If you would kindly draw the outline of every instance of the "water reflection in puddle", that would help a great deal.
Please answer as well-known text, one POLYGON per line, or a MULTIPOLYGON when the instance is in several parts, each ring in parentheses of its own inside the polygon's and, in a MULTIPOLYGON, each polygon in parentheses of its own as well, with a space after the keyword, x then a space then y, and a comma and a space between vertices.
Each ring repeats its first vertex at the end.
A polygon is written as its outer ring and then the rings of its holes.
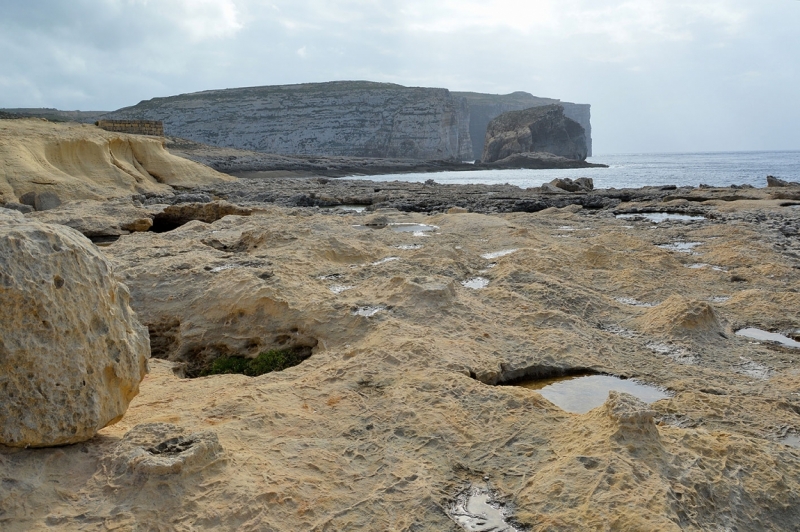
POLYGON ((673 243, 660 245, 657 247, 670 251, 684 253, 694 253, 693 249, 698 246, 702 244, 701 242, 677 242, 673 243))
POLYGON ((778 441, 785 445, 792 446, 790 447, 800 448, 800 434, 788 434, 778 441))
POLYGON ((616 215, 616 219, 625 219, 636 220, 645 219, 655 223, 658 223, 669 220, 678 221, 694 221, 705 220, 705 217, 701 216, 696 216, 674 213, 668 213, 658 212, 656 213, 634 213, 620 214, 616 215))
POLYGON ((487 490, 474 488, 463 495, 459 496, 449 513, 451 518, 466 531, 473 532, 515 532, 519 530, 508 522, 510 515, 508 508, 496 501, 494 496, 487 490))
POLYGON ((420 244, 402 244, 404 245, 399 245, 395 246, 396 249, 405 250, 417 250, 422 248, 423 246, 420 244))
POLYGON ((800 343, 783 335, 777 333, 773 333, 755 328, 745 328, 740 330, 736 331, 736 335, 742 336, 753 339, 763 341, 779 343, 785 346, 795 348, 800 348, 800 343))
POLYGON ((718 303, 723 303, 731 299, 731 297, 729 296, 716 296, 711 298, 711 302, 718 303))
POLYGON ((395 257, 391 256, 393 257, 386 257, 386 258, 370 263, 374 266, 375 266, 399 260, 399 257, 395 257))
POLYGON ((584 375, 545 379, 523 382, 518 385, 526 388, 538 391, 544 397, 565 411, 581 414, 585 413, 603 404, 612 390, 633 395, 646 403, 650 403, 671 397, 667 392, 657 387, 640 383, 633 380, 625 380, 617 377, 604 375, 584 375))
POLYGON ((519 249, 508 249, 504 250, 482 254, 481 257, 488 260, 494 259, 508 255, 516 252, 519 249))
POLYGON ((408 223, 392 223, 388 225, 393 231, 398 232, 410 232, 414 233, 423 232, 432 232, 437 230, 440 228, 438 226, 422 224, 408 223))
POLYGON ((339 209, 347 211, 360 212, 364 212, 367 206, 361 205, 348 205, 343 204, 339 205, 321 207, 319 208, 326 210, 332 210, 339 209))
POLYGON ((488 279, 481 277, 476 277, 460 282, 464 287, 474 289, 482 289, 488 286, 490 281, 488 279))

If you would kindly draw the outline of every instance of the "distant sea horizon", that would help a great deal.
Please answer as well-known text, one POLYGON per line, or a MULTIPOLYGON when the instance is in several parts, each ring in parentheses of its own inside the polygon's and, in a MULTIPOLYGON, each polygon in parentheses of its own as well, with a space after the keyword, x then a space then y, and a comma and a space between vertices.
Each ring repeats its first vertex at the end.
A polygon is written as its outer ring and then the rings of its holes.
POLYGON ((581 177, 592 177, 595 188, 637 188, 647 186, 664 186, 669 185, 697 187, 703 185, 718 187, 749 185, 761 188, 766 186, 766 176, 770 175, 788 181, 800 181, 800 150, 786 151, 757 151, 670 153, 615 154, 597 155, 587 159, 588 162, 607 164, 609 168, 538 170, 517 169, 513 170, 478 170, 471 172, 447 172, 396 174, 348 177, 344 179, 362 179, 378 181, 398 181, 421 182, 431 179, 442 184, 502 184, 506 183, 524 188, 537 187, 554 179, 568 177, 574 179, 581 177))

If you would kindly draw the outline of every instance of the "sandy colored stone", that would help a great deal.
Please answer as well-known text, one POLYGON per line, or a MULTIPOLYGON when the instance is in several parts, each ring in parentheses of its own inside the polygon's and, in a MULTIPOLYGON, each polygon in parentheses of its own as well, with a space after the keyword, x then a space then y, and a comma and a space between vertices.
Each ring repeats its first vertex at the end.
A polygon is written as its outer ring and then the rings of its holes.
POLYGON ((34 193, 40 204, 37 208, 52 208, 62 202, 79 199, 103 199, 145 192, 170 192, 172 186, 187 186, 235 179, 194 162, 172 155, 163 148, 163 139, 152 137, 108 132, 94 126, 83 124, 59 124, 33 119, 0 121, 0 202, 15 202, 25 194, 34 193))
MULTIPOLYGON (((156 360, 124 418, 89 442, 59 449, 11 451, 1 448, 0 527, 13 531, 51 527, 67 530, 141 529, 294 530, 461 530, 448 513, 459 495, 472 488, 488 489, 506 504, 515 523, 530 530, 792 530, 800 519, 800 451, 784 439, 800 430, 798 351, 729 334, 746 325, 789 334, 800 324, 800 272, 792 241, 778 230, 799 217, 797 212, 760 196, 702 205, 714 217, 691 223, 618 220, 610 210, 553 209, 539 213, 426 215, 381 210, 387 224, 422 223, 440 227, 425 237, 384 228, 362 229, 370 214, 326 214, 310 209, 264 208, 248 217, 228 216, 210 224, 194 221, 167 233, 132 233, 103 249, 131 289, 132 303, 166 360, 156 360), (617 393, 586 414, 568 414, 534 390, 503 384, 523 376, 542 377, 583 368, 654 384, 672 396, 647 405, 617 393), (237 375, 180 379, 175 362, 200 365, 220 354, 250 356, 267 347, 315 342, 311 357, 294 368, 253 378, 237 375), (692 255, 658 247, 675 242, 700 242, 692 255), (479 275, 490 282, 483 290, 468 289, 461 283, 479 275), (174 448, 168 458, 147 449, 174 448), (379 309, 369 317, 357 313, 366 307, 379 309)), ((652 209, 663 207, 660 201, 635 206, 652 209)))
POLYGON ((62 445, 88 440, 104 427, 119 421, 139 389, 139 384, 147 370, 149 343, 146 330, 139 323, 130 308, 127 288, 116 281, 108 261, 88 240, 72 229, 2 216, 0 220, 0 375, 0 444, 17 447, 62 445))

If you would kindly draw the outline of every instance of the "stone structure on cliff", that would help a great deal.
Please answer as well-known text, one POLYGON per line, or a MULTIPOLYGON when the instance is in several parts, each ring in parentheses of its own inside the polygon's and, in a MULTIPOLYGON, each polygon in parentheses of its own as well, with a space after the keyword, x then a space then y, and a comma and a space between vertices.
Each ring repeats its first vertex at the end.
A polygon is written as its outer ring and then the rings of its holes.
POLYGON ((142 135, 159 136, 164 136, 163 122, 155 120, 99 120, 94 124, 107 131, 142 135))
POLYGON ((587 156, 592 157, 591 120, 591 106, 587 104, 579 104, 561 101, 556 99, 536 97, 526 92, 519 91, 504 95, 487 94, 470 92, 452 92, 453 95, 465 98, 470 110, 470 134, 473 146, 474 159, 480 159, 483 151, 485 135, 488 125, 493 119, 506 112, 523 110, 529 108, 555 104, 561 105, 564 109, 565 116, 579 123, 585 130, 587 145, 587 156))
POLYGON ((482 161, 487 162, 498 161, 515 154, 543 152, 580 161, 585 160, 588 152, 585 131, 581 125, 565 116, 563 106, 556 104, 519 111, 514 111, 503 114, 491 121, 487 129, 482 161))
POLYGON ((149 100, 104 116, 108 119, 133 119, 162 120, 167 134, 210 144, 278 154, 337 155, 373 157, 399 157, 417 159, 472 159, 472 149, 468 126, 468 108, 463 98, 456 98, 446 89, 409 87, 382 83, 341 81, 337 82, 215 90, 149 100))
POLYGON ((0 444, 15 447, 36 447, 68 444, 89 440, 101 429, 119 420, 139 390, 139 385, 146 373, 150 348, 147 330, 138 321, 130 307, 127 288, 115 280, 106 257, 82 235, 70 228, 25 220, 21 214, 1 209, 9 214, 0 214, 0 370, 0 444))

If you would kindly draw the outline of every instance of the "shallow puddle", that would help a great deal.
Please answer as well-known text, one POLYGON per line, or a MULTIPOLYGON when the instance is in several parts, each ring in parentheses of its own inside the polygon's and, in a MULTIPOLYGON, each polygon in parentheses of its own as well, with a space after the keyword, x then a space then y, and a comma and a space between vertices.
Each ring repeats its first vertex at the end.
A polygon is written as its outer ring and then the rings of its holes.
POLYGON ((405 244, 401 245, 395 246, 396 249, 405 250, 417 250, 422 248, 423 246, 420 244, 405 244))
POLYGON ((415 236, 430 232, 434 232, 440 228, 438 226, 412 223, 391 223, 384 225, 353 225, 352 227, 359 230, 382 229, 386 227, 390 228, 393 232, 410 232, 415 234, 415 236))
POLYGON ((329 288, 330 291, 335 294, 339 294, 343 292, 354 288, 353 286, 341 285, 331 285, 329 288))
POLYGON ((731 299, 731 297, 729 296, 716 296, 711 298, 711 302, 718 303, 723 303, 731 299))
POLYGON ((673 243, 660 245, 657 247, 670 251, 684 253, 694 253, 694 248, 703 244, 700 242, 677 242, 673 243))
POLYGON ((788 434, 778 441, 785 445, 792 446, 790 447, 800 448, 800 434, 788 434))
POLYGON ((382 306, 363 306, 356 308, 353 312, 353 314, 369 318, 386 309, 386 307, 382 306))
POLYGON ((658 223, 669 220, 676 221, 696 221, 705 220, 705 217, 665 212, 658 212, 654 213, 634 213, 620 214, 616 215, 616 219, 623 219, 636 220, 645 219, 655 223, 658 223))
POLYGON ((347 205, 343 204, 339 205, 320 207, 320 208, 326 210, 332 210, 339 209, 348 211, 359 212, 364 212, 367 206, 361 205, 347 205))
POLYGON ((391 256, 393 257, 387 257, 383 259, 370 263, 374 266, 375 266, 399 260, 399 257, 395 257, 391 256))
POLYGON ((414 233, 421 232, 432 232, 437 230, 440 228, 438 226, 422 224, 410 223, 392 223, 388 225, 393 231, 398 232, 410 232, 414 233))
POLYGON ((481 277, 476 277, 460 282, 464 287, 474 289, 482 289, 488 286, 490 281, 488 279, 481 277))
POLYGON ((755 328, 745 328, 735 332, 734 334, 757 340, 771 342, 779 343, 785 346, 795 348, 800 348, 800 343, 792 339, 778 333, 773 333, 755 328))
POLYGON ((508 249, 504 250, 482 254, 481 257, 488 260, 494 259, 508 255, 516 252, 519 249, 508 249))
POLYGON ((648 308, 656 305, 652 303, 641 302, 633 298, 621 297, 615 298, 615 300, 621 303, 628 305, 640 307, 644 307, 648 308))
POLYGON ((509 523, 510 512, 505 506, 497 502, 492 494, 487 490, 475 488, 459 497, 449 513, 451 518, 466 531, 473 532, 515 532, 519 530, 509 523))
POLYGON ((690 269, 701 269, 706 267, 710 265, 703 263, 693 263, 695 264, 686 265, 684 266, 690 269))
POLYGON ((565 411, 581 414, 585 413, 601 405, 607 400, 609 392, 613 390, 633 395, 646 403, 650 403, 671 397, 667 392, 654 386, 640 383, 633 380, 625 380, 618 377, 603 375, 582 375, 545 379, 522 382, 519 386, 537 391, 547 399, 565 411))

